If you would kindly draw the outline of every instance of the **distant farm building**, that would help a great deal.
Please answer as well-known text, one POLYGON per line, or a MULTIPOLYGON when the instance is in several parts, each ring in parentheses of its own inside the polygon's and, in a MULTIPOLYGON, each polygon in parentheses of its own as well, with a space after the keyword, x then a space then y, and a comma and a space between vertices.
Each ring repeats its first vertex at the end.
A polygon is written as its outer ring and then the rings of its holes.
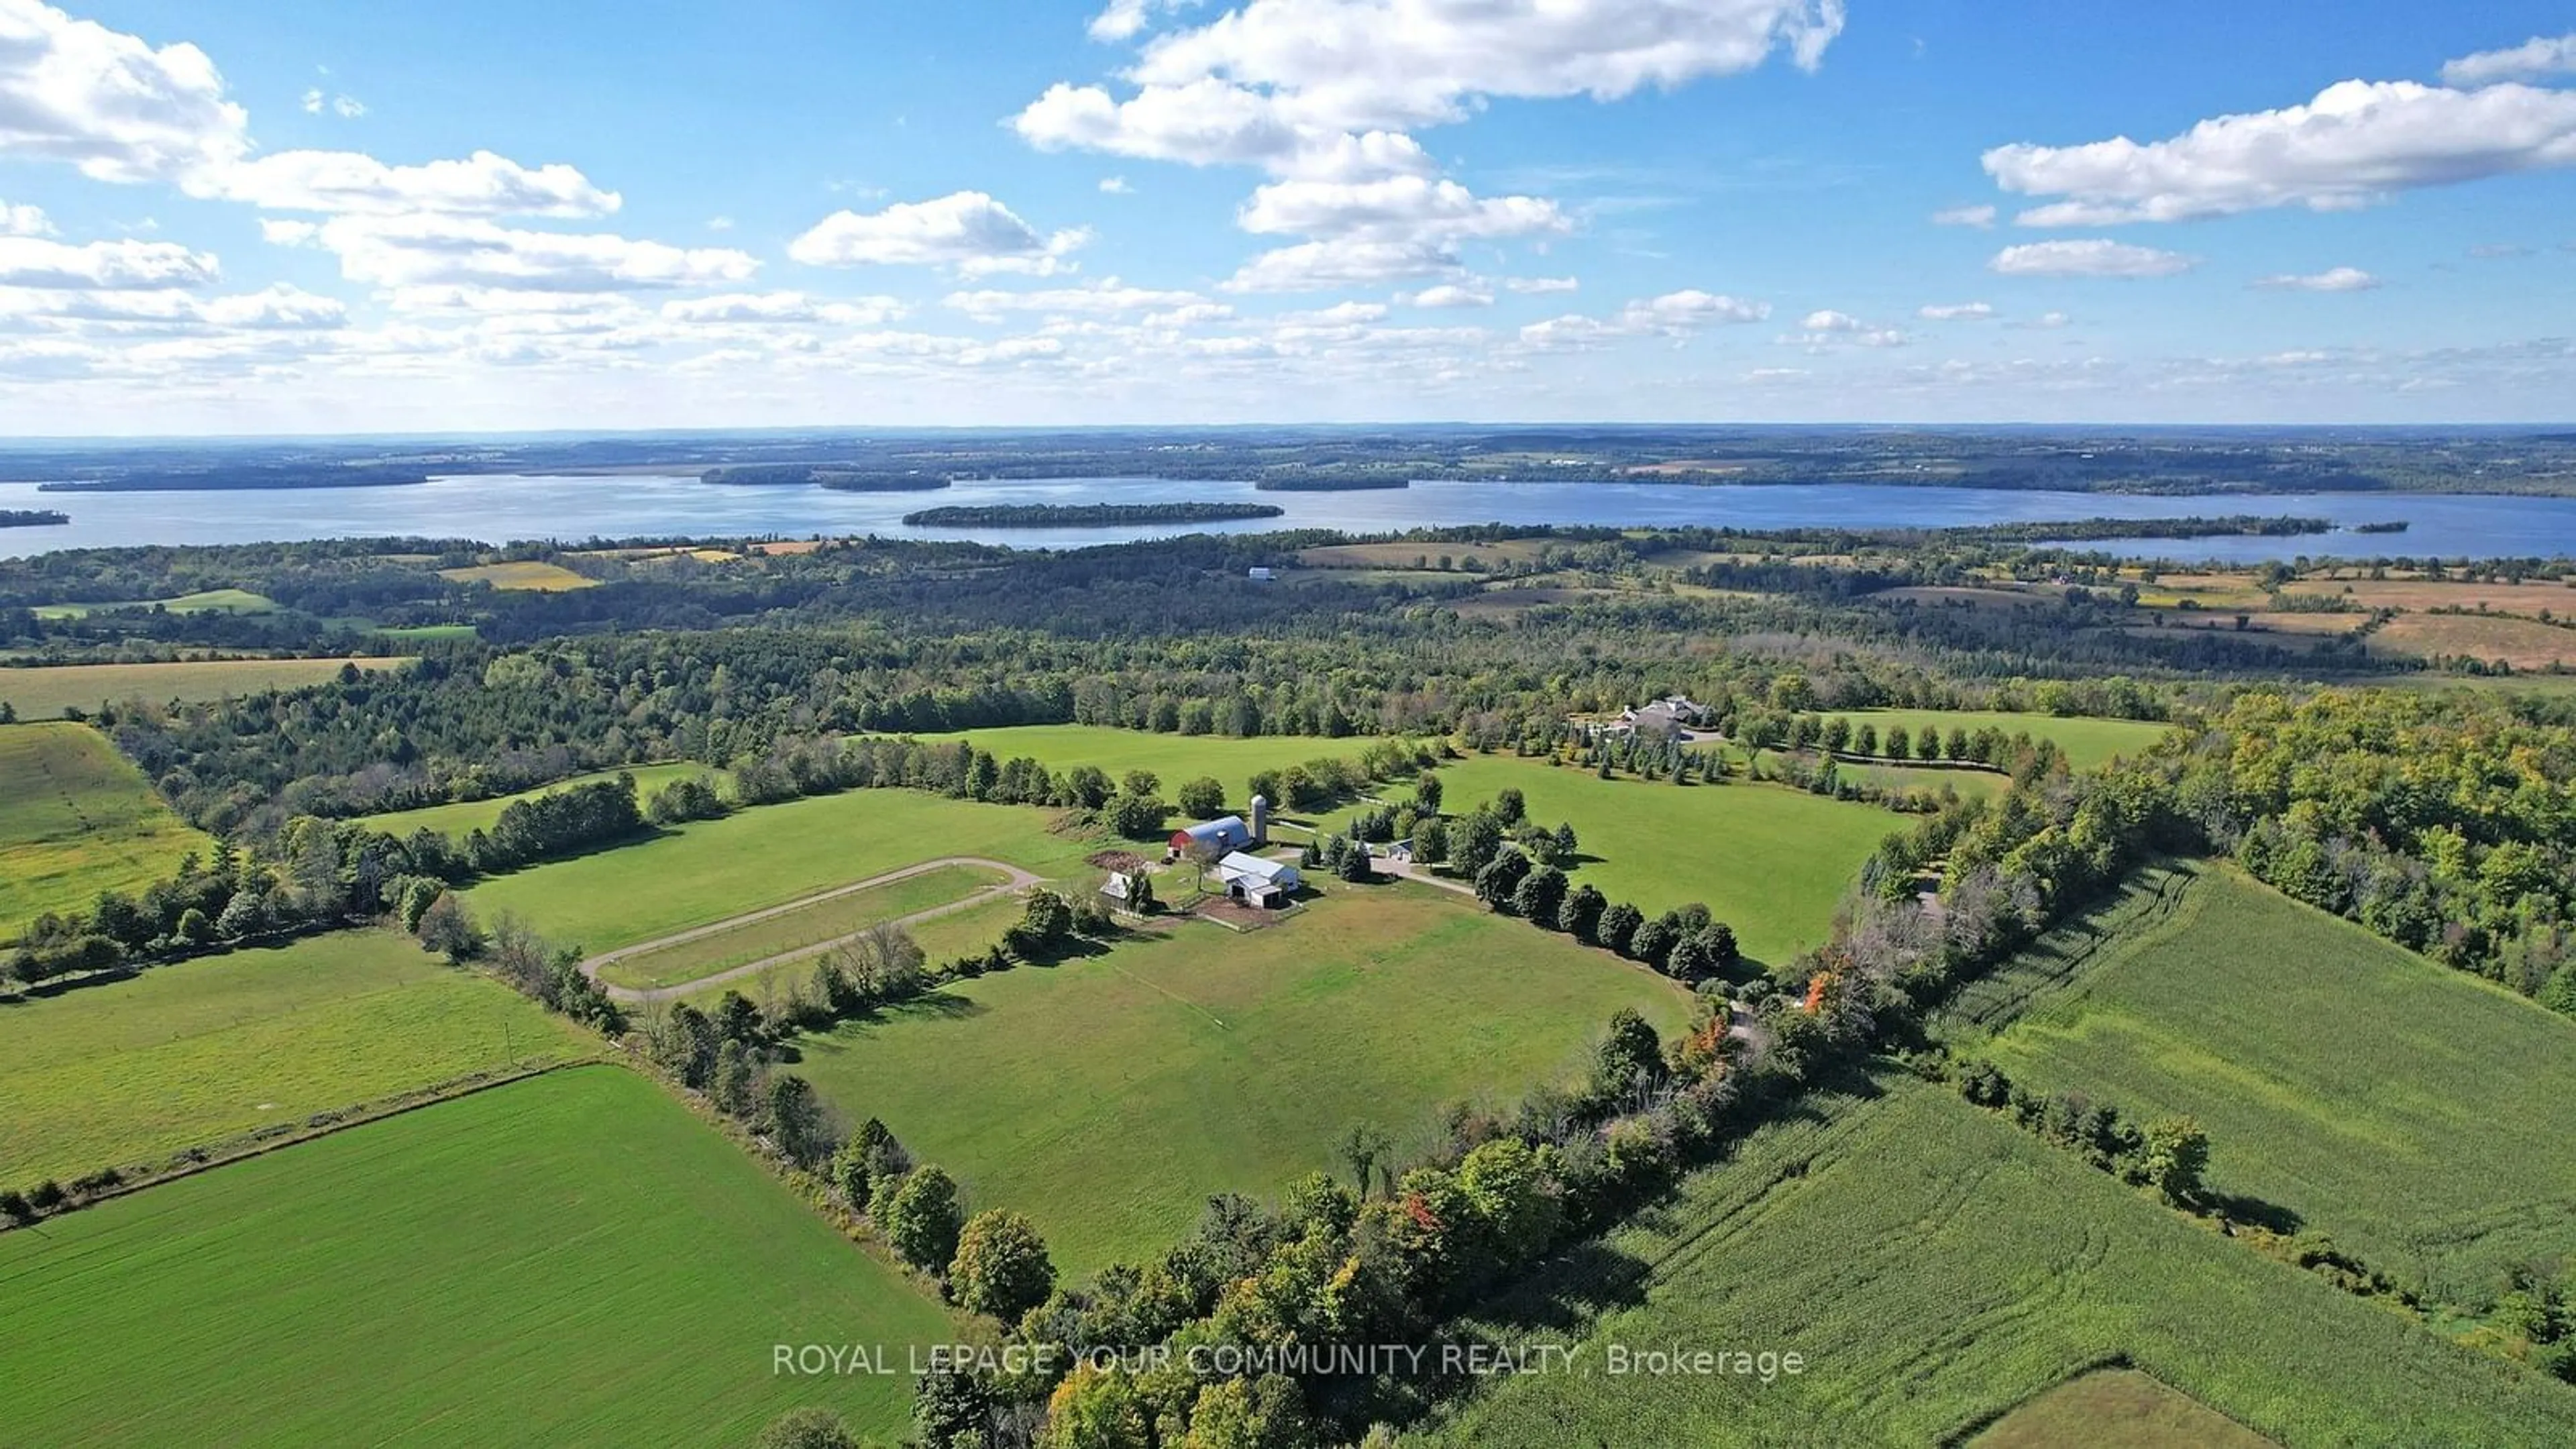
POLYGON ((1175 832, 1169 842, 1171 853, 1177 858, 1204 849, 1221 855, 1247 849, 1256 843, 1255 833, 1242 817, 1229 815, 1175 832))
POLYGON ((1134 894, 1134 882, 1127 873, 1112 872, 1100 888, 1100 894, 1119 906, 1127 906, 1132 902, 1134 894))
POLYGON ((1274 580, 1276 576, 1273 568, 1266 566, 1251 566, 1247 572, 1247 578, 1253 582, 1269 582, 1274 580))
POLYGON ((1248 905, 1274 907, 1284 904, 1302 887, 1302 877, 1297 868, 1289 863, 1237 852, 1225 856, 1217 866, 1219 880, 1227 895, 1248 905))

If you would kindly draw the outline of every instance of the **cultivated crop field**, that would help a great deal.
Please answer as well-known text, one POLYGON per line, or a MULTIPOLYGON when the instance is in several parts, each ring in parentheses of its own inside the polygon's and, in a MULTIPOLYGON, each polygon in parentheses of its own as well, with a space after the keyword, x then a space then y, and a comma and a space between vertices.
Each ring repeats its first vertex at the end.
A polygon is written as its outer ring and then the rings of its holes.
POLYGON ((1082 765, 1098 766, 1115 778, 1134 768, 1152 771, 1159 776, 1163 798, 1172 799, 1181 783, 1200 777, 1214 777, 1225 786, 1229 810, 1248 809, 1250 775, 1263 770, 1281 769, 1313 759, 1357 757, 1371 742, 1368 737, 1268 736, 1237 738, 1210 735, 1190 736, 1087 725, 1037 725, 916 736, 928 741, 964 739, 1004 761, 1027 756, 1058 772, 1082 765))
POLYGON ((392 669, 411 663, 407 658, 360 657, 315 659, 238 659, 165 663, 64 665, 0 668, 0 702, 11 703, 22 720, 59 718, 67 706, 94 711, 104 702, 116 705, 136 698, 152 703, 209 701, 275 689, 294 689, 335 679, 346 664, 365 670, 392 669))
MULTIPOLYGON (((620 770, 607 770, 572 777, 526 791, 475 801, 464 801, 382 813, 362 818, 360 822, 375 830, 405 836, 424 828, 460 841, 475 828, 490 829, 510 803, 616 777, 620 770)), ((654 795, 674 781, 705 774, 722 781, 721 773, 690 761, 621 767, 636 779, 639 804, 649 804, 654 795)))
POLYGON ((1767 964, 1785 964, 1797 951, 1821 941, 1840 897, 1878 842, 1905 824, 1904 818, 1874 807, 1840 802, 1769 784, 1679 785, 1624 776, 1604 782, 1588 770, 1505 756, 1478 756, 1443 766, 1445 810, 1457 815, 1511 787, 1524 791, 1529 817, 1543 825, 1574 824, 1583 861, 1572 877, 1653 914, 1696 900, 1733 926, 1746 954, 1767 964))
MULTIPOLYGON (((2414 955, 2218 865, 2179 868, 2161 910, 2100 922, 2105 945, 2061 987, 2043 987, 2014 1021, 1988 1040, 1963 1032, 1957 1050, 1991 1058, 2013 1079, 2043 1090, 2080 1090, 2139 1119, 2189 1113, 2211 1133, 2213 1189, 2284 1208, 2400 1281, 2448 1302, 2484 1306, 2514 1265, 2558 1261, 2576 1252, 2576 1155, 2566 1144, 2576 1124, 2576 1024, 2511 993, 2414 955)), ((2010 1016, 2000 992, 1989 1018, 2010 1016)))
MULTIPOLYGON (((2286 1445, 2561 1444, 2576 1438, 2576 1389, 2469 1349, 2207 1230, 1940 1085, 1889 1075, 1857 1095, 1816 1097, 1798 1120, 1756 1132, 1727 1163, 1691 1176, 1676 1197, 1487 1310, 1486 1330, 1511 1342, 1580 1343, 1576 1372, 1497 1379, 1430 1441, 1556 1449, 1635 1444, 1645 1424, 1659 1443, 1914 1445, 1950 1442, 2088 1369, 2121 1362, 2286 1445), (1805 1372, 1759 1377, 1603 1373, 1610 1345, 1664 1349, 1673 1346, 1802 1354, 1805 1372)), ((2054 1442, 2100 1443, 2087 1431, 2054 1442)))
POLYGON ((243 949, 0 1006, 0 1187, 26 1188, 41 1180, 137 1162, 519 1061, 572 1059, 598 1050, 601 1044, 496 982, 452 966, 391 932, 342 932, 281 947, 243 949))
POLYGON ((457 583, 487 583, 497 590, 555 592, 595 587, 598 581, 557 564, 540 561, 517 561, 441 570, 442 577, 457 583))
POLYGON ((613 985, 642 989, 677 986, 785 953, 812 948, 876 925, 955 903, 1010 881, 1010 876, 987 866, 947 865, 752 920, 621 957, 602 966, 598 978, 613 985))
POLYGON ((892 1437, 908 1418, 908 1347, 956 1336, 942 1310, 889 1268, 847 1241, 728 1142, 641 1078, 614 1067, 563 1070, 345 1131, 0 1236, 0 1316, 12 1326, 6 1436, 12 1444, 747 1444, 768 1419, 799 1404, 828 1404, 867 1435, 892 1437), (894 1373, 800 1380, 772 1375, 772 1344, 882 1342, 894 1356, 894 1373))
POLYGON ((483 921, 511 910, 554 941, 596 953, 644 942, 915 864, 954 855, 995 859, 1051 877, 1084 870, 1082 859, 1097 843, 1051 832, 1052 812, 1030 807, 971 802, 893 788, 857 790, 742 810, 721 819, 685 823, 641 842, 529 868, 477 884, 463 898, 483 921))
POLYGON ((1266 1197, 1308 1169, 1336 1169, 1334 1145, 1352 1124, 1372 1122, 1409 1146, 1419 1142, 1440 1105, 1487 1094, 1505 1105, 1530 1085, 1576 1074, 1612 1013, 1632 1005, 1668 1033, 1688 1021, 1688 999, 1673 983, 1424 885, 1339 886, 1286 922, 1240 936, 1192 921, 1054 967, 1022 967, 950 987, 906 1007, 798 1043, 806 1073, 850 1120, 881 1117, 915 1153, 956 1173, 974 1206, 1010 1206, 1032 1217, 1069 1273, 1155 1256, 1196 1220, 1205 1196, 1228 1189, 1266 1197))
POLYGON ((187 853, 212 854, 213 841, 180 819, 159 797, 137 768, 116 754, 107 738, 86 726, 56 722, 0 728, 0 941, 12 940, 40 913, 88 908, 103 890, 133 891, 173 873, 187 853))

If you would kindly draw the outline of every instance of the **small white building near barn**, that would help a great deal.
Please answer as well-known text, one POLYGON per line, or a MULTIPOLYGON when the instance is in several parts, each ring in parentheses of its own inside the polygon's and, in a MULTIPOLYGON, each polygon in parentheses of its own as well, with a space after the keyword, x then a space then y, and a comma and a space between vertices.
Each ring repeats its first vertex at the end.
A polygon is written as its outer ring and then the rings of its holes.
POLYGON ((1224 857, 1217 865, 1218 880, 1228 895, 1247 904, 1268 908, 1286 904, 1302 886, 1302 875, 1293 864, 1235 851, 1224 857))
POLYGON ((1274 569, 1268 566, 1251 566, 1247 572, 1247 579, 1252 582, 1272 582, 1276 577, 1274 569))

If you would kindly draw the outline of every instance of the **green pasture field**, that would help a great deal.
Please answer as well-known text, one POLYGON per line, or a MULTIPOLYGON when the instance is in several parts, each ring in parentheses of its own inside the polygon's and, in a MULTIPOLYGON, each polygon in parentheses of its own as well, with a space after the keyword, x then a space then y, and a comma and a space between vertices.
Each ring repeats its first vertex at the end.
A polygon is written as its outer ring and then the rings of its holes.
POLYGON ((1082 857, 1101 846, 1095 841, 1050 832, 1051 811, 953 799, 889 787, 857 790, 738 811, 721 819, 686 823, 637 843, 529 868, 482 882, 464 894, 465 902, 486 923, 503 910, 514 912, 551 940, 595 953, 644 942, 922 862, 952 856, 992 858, 1052 877, 1083 872, 1082 857))
POLYGON ((569 1060, 598 1050, 601 1044, 491 979, 451 966, 391 932, 342 932, 278 947, 246 948, 0 1005, 0 1186, 24 1189, 41 1180, 131 1164, 327 1110, 344 1108, 521 1060, 569 1060))
POLYGON ((1856 729, 1864 723, 1875 726, 1883 740, 1890 727, 1901 727, 1917 737, 1926 725, 1937 726, 1945 735, 1955 727, 1973 734, 1989 725, 2000 729, 2008 736, 2027 733, 2033 740, 2053 740, 2065 754, 2071 767, 2081 771, 2107 762, 2117 756, 2136 756, 2161 739, 2170 727, 2152 722, 1990 711, 1947 711, 1896 709, 1818 711, 1819 719, 1848 718, 1856 729))
POLYGON ((134 891, 174 873, 183 858, 192 852, 211 857, 214 841, 179 818, 155 792, 136 767, 118 755, 106 737, 84 725, 54 722, 0 728, 0 941, 14 940, 38 914, 88 909, 103 890, 134 891))
POLYGON ((1499 755, 1474 757, 1442 766, 1444 809, 1455 816, 1513 786, 1523 790, 1530 819, 1548 827, 1569 821, 1576 830, 1582 862, 1572 877, 1653 914, 1696 900, 1734 928, 1745 953, 1763 963, 1784 966, 1797 951, 1822 941, 1837 903, 1879 841, 1905 825, 1905 818, 1874 807, 1828 799, 1769 784, 1674 785, 1622 775, 1606 782, 1583 767, 1499 755))
POLYGON ((793 1406, 828 1405, 873 1439, 889 1441, 907 1426, 911 1347, 956 1338, 948 1316, 904 1277, 848 1241, 731 1144, 639 1076, 611 1066, 571 1068, 424 1108, 163 1185, 0 1238, 0 1314, 11 1326, 9 1393, 0 1435, 14 1445, 262 1445, 749 1444, 765 1422, 793 1406), (892 1372, 803 1378, 773 1374, 773 1344, 886 1344, 892 1372))
POLYGON ((1078 1275, 1116 1260, 1146 1261, 1179 1238, 1216 1191, 1270 1196, 1308 1169, 1337 1170, 1334 1146, 1353 1124, 1373 1122, 1406 1147, 1420 1146, 1442 1104, 1482 1097, 1507 1106, 1534 1084, 1577 1075, 1614 1011, 1635 1006, 1667 1034, 1688 1022, 1688 999, 1676 985, 1430 886, 1338 886, 1285 921, 1241 936, 1204 922, 1178 922, 1084 958, 979 977, 883 1015, 798 1041, 804 1072, 851 1121, 881 1117, 916 1155, 956 1173, 974 1208, 1006 1206, 1029 1214, 1047 1238, 1059 1267, 1078 1275))
POLYGON ((2002 794, 2009 786, 2008 776, 1985 770, 1838 762, 1838 775, 1864 781, 1892 792, 1922 791, 1938 796, 1946 787, 1964 798, 1990 798, 2002 794))
POLYGON ((11 703, 22 720, 59 718, 67 706, 94 712, 102 703, 120 704, 137 698, 152 703, 209 701, 276 689, 291 690, 335 679, 345 663, 367 670, 398 668, 413 662, 407 658, 361 657, 314 659, 239 659, 161 663, 60 665, 0 668, 0 702, 11 703))
POLYGON ((611 984, 646 989, 678 985, 790 951, 811 947, 890 921, 961 900, 1009 878, 989 867, 959 865, 943 867, 625 958, 601 968, 601 978, 611 984))
MULTIPOLYGON (((1508 1343, 1579 1345, 1575 1371, 1496 1379, 1425 1441, 1506 1448, 1744 1443, 1912 1446, 1953 1443, 2089 1369, 2128 1366, 2285 1445, 2539 1444, 2576 1442, 2576 1388, 2466 1347, 2209 1230, 1940 1085, 1891 1074, 1841 1095, 1817 1094, 1790 1121, 1756 1131, 1725 1164, 1693 1174, 1674 1196, 1590 1247, 1569 1253, 1483 1312, 1473 1329, 1508 1343), (1610 1346, 1664 1350, 1696 1349, 1801 1355, 1796 1374, 1607 1373, 1610 1346)), ((2061 1420, 2066 1445, 2117 1442, 2061 1420)))
MULTIPOLYGON (((572 777, 516 794, 387 812, 361 818, 358 822, 376 830, 403 836, 424 828, 460 841, 475 828, 490 830, 508 804, 580 785, 614 779, 621 770, 613 769, 572 777)), ((676 780, 707 774, 722 783, 723 773, 692 762, 675 762, 621 767, 636 778, 639 802, 648 804, 659 791, 676 780)))
POLYGON ((73 603, 38 606, 34 611, 38 618, 52 620, 75 619, 110 610, 159 607, 171 613, 217 612, 233 614, 258 614, 275 612, 279 605, 266 597, 237 588, 219 588, 158 600, 105 603, 73 603))
POLYGON ((2273 891, 2226 865, 2179 865, 2080 932, 2103 945, 2079 962, 2062 932, 1964 1006, 1955 1049, 1994 1060, 2011 1079, 2042 1091, 2077 1090, 2139 1119, 2189 1113, 2210 1133, 2212 1189, 2288 1210, 2373 1266, 2442 1302, 2484 1308, 2516 1265, 2564 1261, 2576 1254, 2576 1023, 2479 979, 2443 967, 2273 891), (1973 1020, 2005 1023, 1986 1037, 1973 1020))
POLYGON ((1172 800, 1183 782, 1212 776, 1225 786, 1229 811, 1247 810, 1251 775, 1321 758, 1355 758, 1372 743, 1371 737, 1265 736, 1242 738, 1169 734, 1090 725, 1038 725, 1008 727, 916 736, 927 741, 964 739, 1002 760, 1030 757, 1056 772, 1087 764, 1101 768, 1115 779, 1136 768, 1152 771, 1160 778, 1162 798, 1172 800))

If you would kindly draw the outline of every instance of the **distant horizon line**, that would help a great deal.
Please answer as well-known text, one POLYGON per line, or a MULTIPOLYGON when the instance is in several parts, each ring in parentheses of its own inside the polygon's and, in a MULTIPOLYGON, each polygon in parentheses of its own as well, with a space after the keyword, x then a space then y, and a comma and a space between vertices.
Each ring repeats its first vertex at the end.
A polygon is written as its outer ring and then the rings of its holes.
POLYGON ((1656 422, 1562 419, 1535 421, 1292 422, 894 425, 814 424, 664 428, 542 428, 501 430, 80 434, 0 434, 0 451, 52 447, 311 442, 481 442, 553 439, 783 437, 922 437, 1010 434, 1018 435, 1297 432, 1330 433, 1474 432, 1539 432, 1574 429, 1604 432, 1722 433, 1727 432, 2093 433, 2204 432, 2224 433, 2541 434, 2576 430, 2576 419, 2515 422, 2042 422, 2034 421, 1656 422))

